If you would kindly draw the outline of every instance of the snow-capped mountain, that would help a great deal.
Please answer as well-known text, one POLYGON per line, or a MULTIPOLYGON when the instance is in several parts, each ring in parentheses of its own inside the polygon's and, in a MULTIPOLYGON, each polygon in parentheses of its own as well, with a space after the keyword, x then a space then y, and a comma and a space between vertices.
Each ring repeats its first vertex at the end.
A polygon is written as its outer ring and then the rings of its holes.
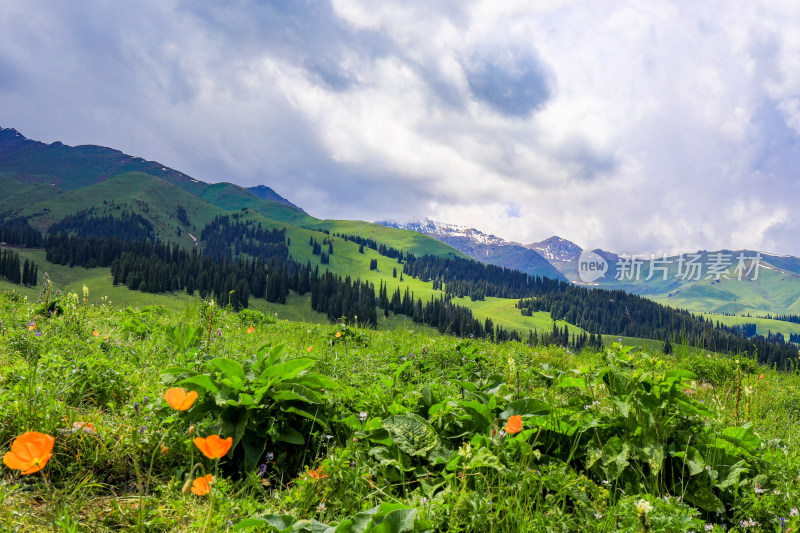
POLYGON ((557 236, 553 236, 547 239, 523 246, 536 251, 553 264, 573 261, 577 259, 583 251, 581 247, 570 241, 557 236))
POLYGON ((543 276, 558 279, 566 279, 563 275, 536 251, 493 235, 484 233, 474 228, 435 221, 427 218, 405 223, 390 221, 376 222, 388 227, 410 230, 425 234, 448 244, 481 262, 514 269, 533 275, 543 276))
POLYGON ((411 230, 431 236, 435 238, 442 237, 464 237, 475 243, 497 245, 517 244, 503 239, 494 235, 484 233, 479 230, 459 225, 445 223, 436 221, 429 218, 420 218, 408 223, 402 223, 394 221, 384 221, 376 223, 389 227, 411 230))

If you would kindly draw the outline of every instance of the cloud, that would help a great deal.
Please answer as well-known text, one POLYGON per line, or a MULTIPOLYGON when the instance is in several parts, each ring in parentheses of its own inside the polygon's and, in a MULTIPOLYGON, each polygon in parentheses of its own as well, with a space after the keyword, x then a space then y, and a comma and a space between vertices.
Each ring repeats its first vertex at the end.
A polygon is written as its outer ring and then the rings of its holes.
POLYGON ((629 2, 598 3, 579 1, 536 3, 514 0, 424 2, 420 0, 338 0, 276 1, 144 0, 135 4, 34 0, 0 5, 0 124, 40 140, 102 144, 161 162, 204 180, 268 185, 318 217, 371 219, 429 217, 475 227, 515 241, 532 242, 556 233, 588 247, 635 252, 748 247, 800 254, 792 212, 800 194, 795 178, 800 139, 800 8, 793 1, 629 2))

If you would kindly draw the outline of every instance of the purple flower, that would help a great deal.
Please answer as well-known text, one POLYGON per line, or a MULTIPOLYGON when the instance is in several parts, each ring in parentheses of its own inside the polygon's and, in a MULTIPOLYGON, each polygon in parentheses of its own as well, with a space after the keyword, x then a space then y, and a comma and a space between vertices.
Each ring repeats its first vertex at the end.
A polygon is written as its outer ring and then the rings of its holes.
POLYGON ((137 414, 139 413, 139 403, 137 402, 136 401, 133 405, 134 409, 137 414))
POLYGON ((146 403, 149 401, 149 397, 146 395, 145 394, 143 402, 146 403))
POLYGON ((41 336, 42 332, 41 334, 41 331, 37 330, 35 334, 37 337, 41 336))
POLYGON ((139 433, 141 434, 145 431, 146 427, 147 426, 141 426, 139 429, 139 433))
POLYGON ((265 464, 261 464, 259 469, 258 474, 259 477, 263 476, 266 472, 267 468, 267 465, 265 464))

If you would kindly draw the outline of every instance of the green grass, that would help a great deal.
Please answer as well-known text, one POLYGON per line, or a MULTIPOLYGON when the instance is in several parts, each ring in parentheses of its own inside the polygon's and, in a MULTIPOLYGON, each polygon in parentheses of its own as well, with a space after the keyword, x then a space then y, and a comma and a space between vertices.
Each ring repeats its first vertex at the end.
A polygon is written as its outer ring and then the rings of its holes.
POLYGON ((783 334, 788 342, 789 334, 800 334, 800 324, 793 323, 780 320, 739 316, 731 316, 706 313, 704 317, 728 326, 739 325, 749 323, 756 324, 756 334, 766 336, 770 332, 774 334, 779 332, 783 334))
POLYGON ((800 454, 797 432, 800 375, 760 368, 751 361, 687 352, 665 356, 652 349, 614 348, 603 354, 452 338, 392 316, 378 332, 328 324, 322 317, 281 316, 282 305, 240 315, 217 309, 210 320, 208 304, 192 299, 181 308, 126 308, 95 303, 95 289, 89 303, 65 304, 65 314, 54 318, 37 317, 34 305, 0 293, 0 453, 25 430, 55 435, 53 454, 40 477, 0 467, 0 529, 16 531, 225 531, 243 519, 282 514, 287 521, 311 518, 330 525, 390 501, 410 531, 641 531, 705 531, 706 525, 718 532, 752 518, 766 531, 780 531, 781 516, 792 529, 800 525, 790 510, 798 505, 800 454), (231 404, 192 385, 202 395, 187 412, 173 411, 161 398, 168 385, 164 371, 177 365, 203 373, 213 359, 218 370, 207 379, 216 379, 244 364, 265 344, 283 345, 282 364, 312 364, 298 379, 310 379, 292 395, 276 395, 274 402, 311 398, 315 375, 338 381, 325 387, 325 401, 313 409, 324 428, 296 413, 278 407, 252 420, 268 429, 264 437, 274 460, 259 460, 252 469, 239 470, 241 448, 217 462, 201 457, 191 437, 235 431, 217 416, 231 404), (180 492, 195 462, 215 473, 211 493, 203 497, 180 492), (199 327, 202 333, 185 356, 167 333, 175 326, 199 327), (696 487, 706 487, 728 503, 721 513, 699 511, 696 487), (670 454, 697 445, 696 475, 670 454), (275 440, 287 421, 300 432, 298 445, 275 440), (732 490, 721 489, 712 479, 732 481, 728 459, 742 461, 732 490), (500 434, 513 412, 522 412, 522 432, 500 434), (660 464, 682 480, 673 487, 646 464, 660 464), (433 437, 441 444, 436 457, 413 451, 433 437), (73 422, 92 422, 98 433, 73 430, 73 422), (713 458, 707 443, 725 450, 727 459, 713 458), (685 377, 670 385, 663 380, 680 368, 685 377), (616 462, 622 442, 629 447, 625 461, 616 462), (601 453, 593 467, 586 461, 591 453, 601 453), (304 473, 311 469, 322 474, 317 480, 304 473), (615 392, 612 386, 636 387, 615 392), (205 331, 214 332, 208 345, 205 331))

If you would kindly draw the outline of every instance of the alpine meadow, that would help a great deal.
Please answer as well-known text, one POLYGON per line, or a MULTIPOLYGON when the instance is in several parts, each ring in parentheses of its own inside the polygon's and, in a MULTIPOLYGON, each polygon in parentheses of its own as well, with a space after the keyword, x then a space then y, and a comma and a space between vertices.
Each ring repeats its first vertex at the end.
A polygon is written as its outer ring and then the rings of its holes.
POLYGON ((0 4, 0 531, 17 533, 161 532, 282 533, 798 533, 800 529, 800 186, 796 176, 800 155, 800 2, 788 0, 557 1, 277 0, 127 2, 32 0, 0 4))

